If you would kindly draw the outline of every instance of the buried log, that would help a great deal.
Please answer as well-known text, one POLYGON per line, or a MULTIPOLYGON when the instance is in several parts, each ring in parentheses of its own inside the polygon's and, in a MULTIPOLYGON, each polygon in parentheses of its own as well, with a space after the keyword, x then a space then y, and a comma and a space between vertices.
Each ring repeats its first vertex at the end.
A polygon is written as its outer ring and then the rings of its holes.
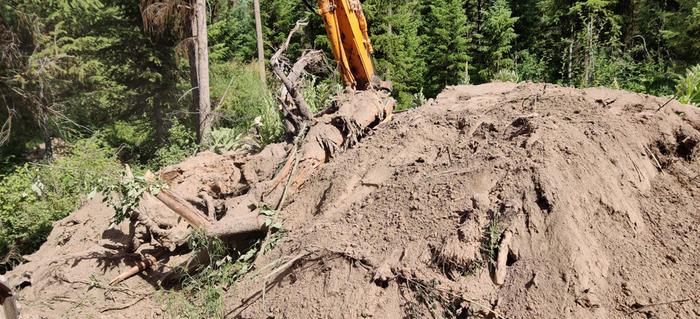
POLYGON ((213 224, 205 230, 206 234, 213 237, 221 238, 247 234, 262 232, 266 229, 266 225, 268 220, 266 217, 254 212, 244 216, 227 216, 223 218, 216 223, 213 224))
POLYGON ((4 276, 0 276, 0 305, 3 309, 3 314, 5 319, 15 319, 19 318, 19 310, 16 303, 15 297, 10 286, 4 276))
POLYGON ((161 190, 155 197, 173 211, 185 219, 192 226, 199 229, 206 229, 212 225, 212 221, 206 216, 193 207, 189 203, 172 192, 167 190, 161 190))

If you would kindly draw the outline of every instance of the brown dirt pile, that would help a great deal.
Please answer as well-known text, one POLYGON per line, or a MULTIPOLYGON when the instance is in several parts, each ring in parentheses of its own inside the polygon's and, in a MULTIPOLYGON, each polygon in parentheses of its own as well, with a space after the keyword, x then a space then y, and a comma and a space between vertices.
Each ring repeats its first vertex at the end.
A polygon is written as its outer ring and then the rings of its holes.
MULTIPOLYGON (((339 154, 292 194, 280 215, 286 234, 275 249, 257 258, 254 270, 232 289, 226 299, 227 317, 252 318, 358 318, 451 317, 556 318, 700 318, 698 258, 700 254, 700 111, 674 102, 655 97, 605 89, 578 90, 548 85, 494 83, 485 85, 447 88, 436 100, 418 109, 395 115, 392 122, 381 125, 355 147, 339 154)), ((111 213, 95 201, 57 224, 46 245, 7 277, 19 284, 23 275, 33 280, 18 293, 26 317, 161 317, 162 308, 156 295, 139 295, 156 289, 159 268, 124 282, 119 291, 101 289, 96 283, 105 283, 126 267, 123 253, 111 246, 119 236, 105 235, 111 213)), ((218 160, 214 154, 211 161, 189 161, 198 167, 218 160)), ((218 178, 218 165, 212 165, 212 179, 218 178)), ((281 150, 273 163, 285 160, 281 150)))

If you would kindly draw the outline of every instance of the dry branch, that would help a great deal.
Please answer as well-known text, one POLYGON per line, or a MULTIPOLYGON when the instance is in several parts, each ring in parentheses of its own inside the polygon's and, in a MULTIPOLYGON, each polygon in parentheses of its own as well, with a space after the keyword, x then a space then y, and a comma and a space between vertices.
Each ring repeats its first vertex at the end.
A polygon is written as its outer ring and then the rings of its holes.
POLYGON ((285 42, 280 47, 270 60, 274 74, 277 76, 284 85, 292 98, 297 108, 305 120, 310 120, 313 116, 311 113, 307 103, 295 84, 287 76, 283 70, 281 59, 283 53, 288 49, 292 36, 309 23, 305 20, 299 20, 289 34, 285 42))
POLYGON ((203 229, 210 227, 212 223, 208 218, 193 207, 186 201, 167 190, 161 190, 156 197, 158 199, 169 208, 182 217, 191 225, 196 228, 203 229))
POLYGON ((144 270, 149 268, 156 263, 156 259, 154 256, 146 255, 143 260, 137 262, 137 264, 121 274, 110 281, 109 285, 113 285, 118 283, 131 277, 139 273, 144 270))

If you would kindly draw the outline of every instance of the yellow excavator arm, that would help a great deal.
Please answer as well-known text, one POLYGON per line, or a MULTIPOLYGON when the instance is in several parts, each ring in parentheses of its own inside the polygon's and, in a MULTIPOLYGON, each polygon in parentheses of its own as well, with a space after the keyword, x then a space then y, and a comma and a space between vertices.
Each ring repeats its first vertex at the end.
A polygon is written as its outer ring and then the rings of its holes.
POLYGON ((388 85, 380 83, 377 79, 371 57, 372 47, 368 34, 367 23, 359 0, 317 0, 319 8, 333 53, 338 65, 343 81, 346 85, 363 91, 373 86, 388 87, 388 85))

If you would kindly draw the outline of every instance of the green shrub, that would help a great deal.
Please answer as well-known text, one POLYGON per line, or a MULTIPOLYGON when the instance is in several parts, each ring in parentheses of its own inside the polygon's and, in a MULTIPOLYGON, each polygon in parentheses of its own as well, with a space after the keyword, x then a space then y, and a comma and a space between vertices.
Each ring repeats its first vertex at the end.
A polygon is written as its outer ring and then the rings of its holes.
POLYGON ((677 83, 676 89, 676 93, 680 102, 688 104, 693 104, 700 107, 700 65, 696 65, 689 68, 686 72, 685 76, 680 77, 677 83))
POLYGON ((59 158, 48 164, 25 164, 16 168, 13 172, 0 178, 0 268, 11 267, 20 255, 30 253, 37 249, 45 240, 52 227, 53 222, 66 216, 80 205, 86 194, 88 197, 95 194, 97 190, 116 181, 120 167, 114 156, 114 151, 105 145, 98 136, 76 142, 68 155, 59 158))
POLYGON ((510 82, 518 83, 518 74, 516 71, 507 69, 501 69, 494 74, 492 78, 493 81, 510 82))
POLYGON ((260 117, 260 124, 257 129, 263 145, 278 141, 283 133, 283 129, 277 109, 277 105, 270 90, 261 82, 255 64, 242 64, 234 62, 220 64, 214 64, 211 68, 211 76, 212 80, 211 93, 213 103, 216 107, 219 118, 217 126, 235 129, 238 132, 248 132, 257 117, 260 117))
POLYGON ((519 61, 516 65, 518 76, 520 81, 543 82, 545 79, 546 67, 546 63, 541 59, 532 54, 528 50, 523 50, 516 55, 516 61, 519 61))
POLYGON ((181 161, 197 152, 197 145, 195 139, 194 133, 184 125, 180 123, 177 119, 174 119, 168 131, 168 137, 164 146, 157 150, 154 157, 150 162, 149 165, 153 170, 157 170, 163 167, 181 162, 181 161))
POLYGON ((217 153, 222 154, 226 152, 242 149, 242 148, 247 146, 254 150, 258 149, 260 145, 259 145, 254 141, 246 138, 243 133, 239 132, 231 128, 216 128, 211 133, 211 141, 209 147, 209 149, 217 153))
POLYGON ((191 275, 184 273, 181 289, 165 291, 163 296, 166 310, 169 315, 174 318, 224 318, 224 300, 225 292, 233 286, 238 279, 252 269, 252 263, 259 250, 260 242, 255 240, 247 249, 242 251, 228 250, 220 239, 210 237, 200 232, 193 232, 187 245, 194 251, 194 255, 209 256, 209 262, 199 266, 191 275))
POLYGON ((313 77, 308 78, 303 81, 303 87, 302 94, 312 113, 316 113, 325 109, 331 105, 334 96, 343 91, 343 86, 334 78, 330 78, 319 82, 317 78, 312 76, 313 77))
POLYGON ((108 125, 102 132, 104 136, 105 141, 119 150, 118 154, 120 159, 124 162, 138 162, 147 160, 154 152, 154 146, 152 140, 153 129, 148 121, 144 120, 139 120, 135 121, 117 121, 108 125))

